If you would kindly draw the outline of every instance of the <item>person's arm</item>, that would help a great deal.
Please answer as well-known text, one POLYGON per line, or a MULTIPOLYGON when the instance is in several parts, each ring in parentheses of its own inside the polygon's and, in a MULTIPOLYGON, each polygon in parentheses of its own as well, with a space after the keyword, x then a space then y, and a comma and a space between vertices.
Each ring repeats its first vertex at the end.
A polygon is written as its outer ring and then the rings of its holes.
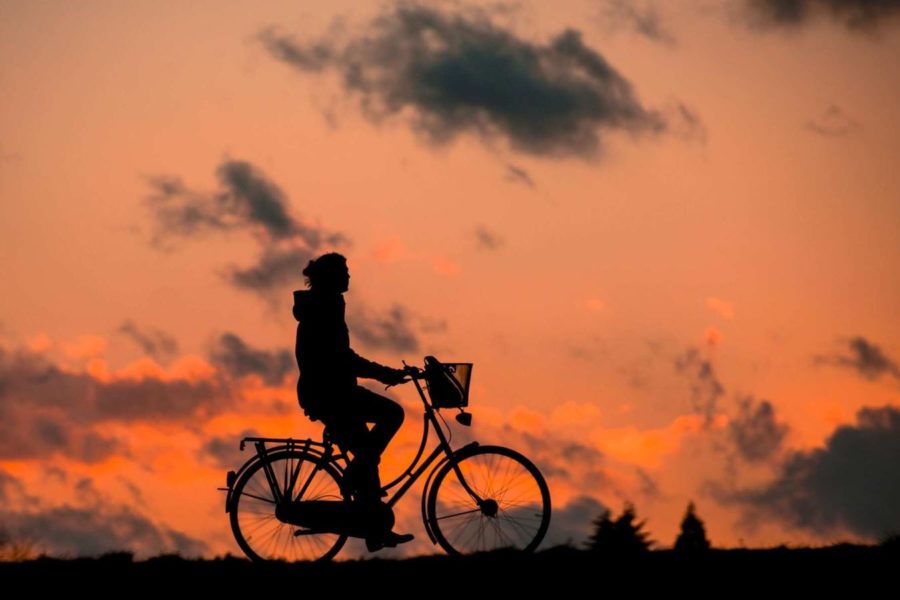
POLYGON ((401 382, 405 378, 406 374, 404 370, 391 368, 366 359, 358 355, 351 349, 349 349, 355 374, 358 377, 374 379, 389 385, 394 385, 401 382))

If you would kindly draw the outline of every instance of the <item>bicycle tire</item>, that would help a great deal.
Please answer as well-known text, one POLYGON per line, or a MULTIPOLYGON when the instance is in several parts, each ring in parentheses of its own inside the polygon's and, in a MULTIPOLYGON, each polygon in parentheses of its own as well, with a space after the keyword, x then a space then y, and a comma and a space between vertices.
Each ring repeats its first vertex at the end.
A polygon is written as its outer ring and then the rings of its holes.
POLYGON ((295 489, 289 490, 294 501, 308 478, 312 475, 303 495, 304 500, 350 500, 341 493, 341 474, 334 464, 315 454, 297 450, 282 450, 269 455, 250 466, 234 485, 230 515, 231 528, 239 547, 252 561, 327 561, 334 557, 346 542, 347 536, 335 533, 319 533, 295 536, 294 532, 301 529, 278 519, 275 514, 276 499, 269 484, 265 467, 269 465, 280 490, 287 490, 293 469, 298 469, 295 489))
POLYGON ((523 455, 508 448, 496 446, 479 446, 457 453, 440 468, 429 491, 427 506, 427 523, 437 542, 448 554, 457 555, 508 548, 531 552, 535 550, 543 539, 549 526, 551 507, 549 488, 537 467, 523 455), (483 501, 480 507, 460 482, 455 469, 457 464, 467 484, 483 501))

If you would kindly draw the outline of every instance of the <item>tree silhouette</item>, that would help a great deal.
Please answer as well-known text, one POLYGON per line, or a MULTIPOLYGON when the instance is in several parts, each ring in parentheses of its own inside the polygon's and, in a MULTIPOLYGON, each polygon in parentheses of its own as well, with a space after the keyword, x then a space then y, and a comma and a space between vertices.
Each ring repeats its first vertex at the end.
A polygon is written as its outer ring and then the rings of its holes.
POLYGON ((626 503, 620 516, 613 520, 608 510, 593 521, 594 531, 588 541, 588 548, 592 551, 610 555, 635 555, 646 553, 654 542, 649 539, 649 534, 643 530, 646 521, 635 522, 636 516, 634 506, 630 503, 626 503))
POLYGON ((703 523, 696 515, 694 502, 689 502, 685 515, 681 523, 681 530, 676 540, 674 548, 677 552, 694 553, 698 553, 706 551, 710 549, 710 543, 706 536, 705 527, 703 523))

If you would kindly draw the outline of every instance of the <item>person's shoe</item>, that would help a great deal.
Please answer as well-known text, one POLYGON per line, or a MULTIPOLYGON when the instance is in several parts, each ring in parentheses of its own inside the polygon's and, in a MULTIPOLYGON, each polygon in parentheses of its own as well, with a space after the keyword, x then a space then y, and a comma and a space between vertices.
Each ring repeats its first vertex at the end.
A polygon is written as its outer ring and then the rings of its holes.
POLYGON ((382 537, 374 537, 366 538, 366 547, 369 552, 374 552, 386 547, 395 547, 400 544, 406 543, 414 539, 414 535, 410 534, 400 534, 390 531, 382 537))

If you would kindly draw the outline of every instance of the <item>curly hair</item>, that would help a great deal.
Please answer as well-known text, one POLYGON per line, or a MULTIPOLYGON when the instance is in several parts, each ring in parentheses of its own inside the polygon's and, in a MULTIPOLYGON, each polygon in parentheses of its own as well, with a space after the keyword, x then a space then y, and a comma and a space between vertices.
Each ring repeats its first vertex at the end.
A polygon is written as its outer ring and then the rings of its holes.
POLYGON ((315 259, 311 259, 302 272, 305 277, 307 286, 314 288, 323 283, 327 285, 327 283, 334 280, 336 276, 347 270, 347 259, 342 255, 335 252, 331 252, 323 255, 315 259))

